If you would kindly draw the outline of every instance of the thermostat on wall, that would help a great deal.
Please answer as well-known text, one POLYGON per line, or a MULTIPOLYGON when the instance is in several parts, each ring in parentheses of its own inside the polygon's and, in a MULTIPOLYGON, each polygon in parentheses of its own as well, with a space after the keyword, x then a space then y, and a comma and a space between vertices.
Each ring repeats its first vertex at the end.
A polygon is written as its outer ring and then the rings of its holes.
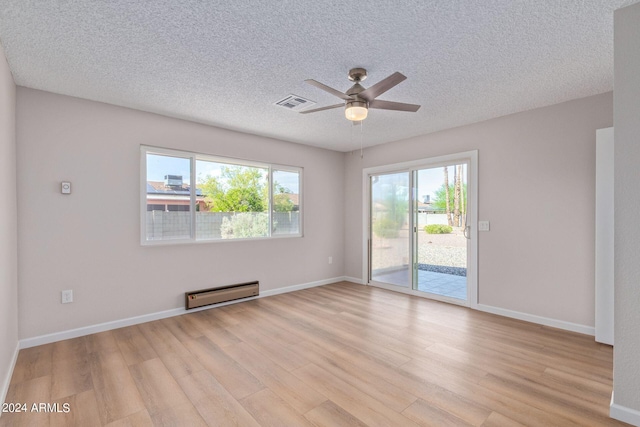
POLYGON ((69 182, 61 182, 61 193, 64 194, 71 194, 71 183, 69 182))

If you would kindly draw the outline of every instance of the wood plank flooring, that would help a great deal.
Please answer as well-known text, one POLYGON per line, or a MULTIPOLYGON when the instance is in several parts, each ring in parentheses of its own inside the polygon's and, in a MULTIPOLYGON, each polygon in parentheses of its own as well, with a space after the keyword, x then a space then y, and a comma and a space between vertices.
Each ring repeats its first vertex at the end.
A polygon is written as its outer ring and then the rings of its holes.
POLYGON ((626 426, 607 417, 612 385, 612 348, 594 342, 593 338, 385 290, 344 282, 255 300, 22 350, 19 354, 6 403, 26 403, 30 411, 32 403, 68 404, 70 412, 6 413, 0 417, 0 426, 437 426, 626 426))

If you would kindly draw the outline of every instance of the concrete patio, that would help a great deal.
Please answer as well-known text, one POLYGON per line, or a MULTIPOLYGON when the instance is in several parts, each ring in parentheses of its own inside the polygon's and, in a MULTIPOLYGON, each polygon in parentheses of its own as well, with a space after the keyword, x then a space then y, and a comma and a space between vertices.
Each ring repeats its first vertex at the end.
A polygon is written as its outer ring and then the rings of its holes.
MULTIPOLYGON (((466 271, 466 251, 467 241, 460 227, 455 227, 451 234, 428 234, 421 230, 417 232, 418 262, 421 267, 418 271, 417 290, 441 296, 463 300, 467 300, 467 284, 466 275, 449 274, 448 267, 454 270, 466 271), (428 265, 435 267, 435 271, 426 271, 432 268, 422 268, 428 265)), ((373 265, 372 280, 405 287, 411 287, 409 260, 409 230, 402 229, 398 238, 379 239, 374 236, 372 261, 373 265)))
MULTIPOLYGON (((418 285, 417 290, 437 295, 463 300, 467 300, 467 280, 466 276, 454 275, 421 270, 418 270, 418 285)), ((406 287, 410 287, 409 267, 403 269, 379 274, 374 273, 372 278, 376 281, 406 287)))

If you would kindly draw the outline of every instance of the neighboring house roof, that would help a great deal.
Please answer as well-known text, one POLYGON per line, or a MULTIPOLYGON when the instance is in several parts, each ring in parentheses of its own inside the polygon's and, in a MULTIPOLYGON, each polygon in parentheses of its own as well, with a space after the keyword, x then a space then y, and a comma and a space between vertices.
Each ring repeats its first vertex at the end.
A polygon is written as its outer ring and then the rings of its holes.
MULTIPOLYGON (((190 186, 187 184, 182 184, 182 186, 166 186, 164 181, 147 181, 147 194, 154 196, 153 199, 159 199, 163 197, 169 197, 172 199, 185 199, 185 196, 190 196, 190 186)), ((294 206, 299 206, 299 194, 285 193, 281 194, 285 194, 294 206)), ((200 188, 196 188, 196 196, 201 198, 205 196, 200 188)))
MULTIPOLYGON (((190 195, 190 186, 187 184, 182 184, 182 186, 165 186, 165 183, 162 181, 147 181, 147 194, 165 195, 172 196, 179 196, 190 195)), ((202 190, 200 188, 196 188, 196 196, 203 196, 202 190)))
POLYGON ((420 201, 418 201, 417 206, 418 211, 421 212, 431 212, 436 213, 440 212, 444 213, 444 209, 437 208, 430 203, 424 203, 420 201))

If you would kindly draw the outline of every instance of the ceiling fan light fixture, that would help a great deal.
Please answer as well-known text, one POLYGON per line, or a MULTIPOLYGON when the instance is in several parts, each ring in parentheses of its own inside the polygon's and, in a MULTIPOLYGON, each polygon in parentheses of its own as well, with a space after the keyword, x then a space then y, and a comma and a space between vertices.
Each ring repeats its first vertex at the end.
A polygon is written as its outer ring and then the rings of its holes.
POLYGON ((367 102, 363 101, 350 101, 346 103, 345 115, 348 120, 355 121, 360 121, 366 118, 368 113, 368 109, 367 102))

